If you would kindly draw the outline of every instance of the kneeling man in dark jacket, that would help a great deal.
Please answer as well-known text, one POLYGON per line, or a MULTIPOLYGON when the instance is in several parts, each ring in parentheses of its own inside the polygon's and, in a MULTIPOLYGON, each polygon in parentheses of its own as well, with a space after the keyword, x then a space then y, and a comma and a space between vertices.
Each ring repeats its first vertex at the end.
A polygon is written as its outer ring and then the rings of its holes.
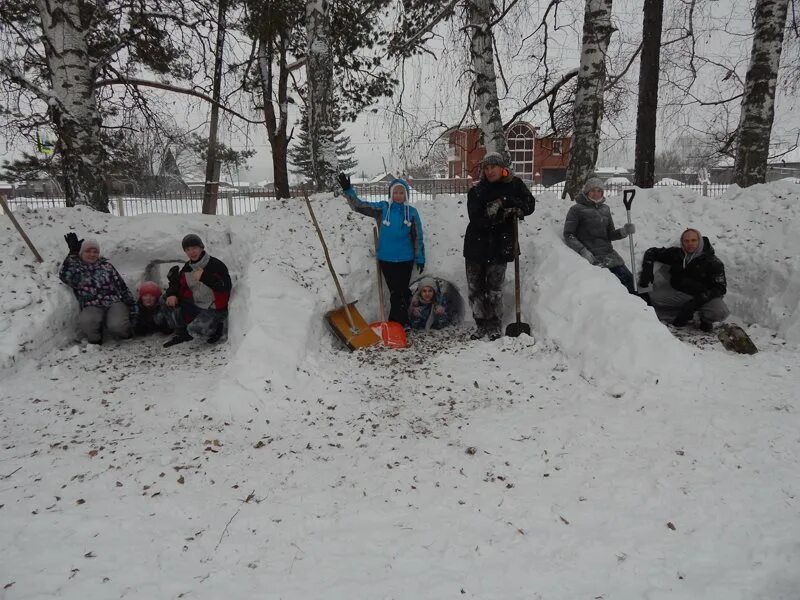
POLYGON ((659 262, 668 266, 670 271, 669 284, 660 285, 653 288, 649 295, 652 305, 661 319, 667 320, 672 319, 673 326, 686 326, 694 318, 695 312, 699 313, 700 321, 699 328, 705 331, 711 331, 714 323, 725 319, 730 312, 722 299, 727 290, 726 277, 723 263, 716 256, 713 248, 707 237, 702 236, 697 229, 690 228, 685 230, 681 236, 680 247, 652 248, 645 251, 639 283, 640 290, 654 281, 654 263, 659 262))
POLYGON ((221 338, 228 312, 228 304, 232 288, 232 284, 227 267, 223 262, 207 253, 200 237, 194 234, 189 234, 182 239, 182 246, 189 260, 176 274, 177 267, 173 267, 169 277, 169 285, 165 294, 167 307, 171 308, 175 331, 175 336, 163 345, 168 347, 194 339, 189 332, 190 324, 193 333, 206 337, 209 343, 216 343, 221 338))

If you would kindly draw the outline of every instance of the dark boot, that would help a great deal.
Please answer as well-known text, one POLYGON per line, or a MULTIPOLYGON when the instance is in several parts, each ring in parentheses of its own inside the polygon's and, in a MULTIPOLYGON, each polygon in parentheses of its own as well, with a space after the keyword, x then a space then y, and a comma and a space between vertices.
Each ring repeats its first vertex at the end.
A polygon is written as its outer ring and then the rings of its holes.
POLYGON ((713 330, 713 322, 701 319, 699 325, 699 329, 704 332, 712 332, 713 330))
POLYGON ((207 340, 208 344, 214 344, 218 342, 222 337, 224 328, 222 323, 219 323, 214 330, 207 340))
POLYGON ((193 340, 193 337, 185 331, 176 331, 176 334, 170 340, 163 344, 163 348, 168 348, 179 344, 193 340))

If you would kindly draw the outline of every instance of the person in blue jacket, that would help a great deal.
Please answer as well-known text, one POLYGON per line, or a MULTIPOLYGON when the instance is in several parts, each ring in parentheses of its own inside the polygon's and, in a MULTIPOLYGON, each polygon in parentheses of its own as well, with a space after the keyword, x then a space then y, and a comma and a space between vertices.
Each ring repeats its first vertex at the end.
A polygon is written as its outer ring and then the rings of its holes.
POLYGON ((409 328, 409 303, 411 296, 409 288, 413 267, 415 262, 419 273, 423 272, 425 265, 425 256, 422 225, 418 212, 415 208, 408 205, 410 189, 406 181, 396 178, 389 183, 388 201, 371 202, 360 199, 351 184, 349 176, 341 172, 337 179, 343 190, 348 203, 352 210, 374 218, 377 222, 379 229, 378 259, 382 273, 390 292, 390 309, 389 320, 401 323, 405 328, 409 328))

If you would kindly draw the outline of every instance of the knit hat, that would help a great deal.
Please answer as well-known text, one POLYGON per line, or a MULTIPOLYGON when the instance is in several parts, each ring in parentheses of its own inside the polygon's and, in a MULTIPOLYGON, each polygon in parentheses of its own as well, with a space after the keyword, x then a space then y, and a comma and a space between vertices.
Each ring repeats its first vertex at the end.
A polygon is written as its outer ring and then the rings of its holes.
POLYGON ((99 244, 95 239, 87 238, 82 243, 80 248, 79 255, 82 255, 86 250, 91 249, 96 249, 99 254, 100 249, 99 244))
POLYGON ((417 281, 417 291, 421 291, 425 287, 429 287, 436 291, 437 289, 437 284, 436 280, 432 277, 428 276, 425 276, 417 281))
POLYGON ((188 234, 183 238, 182 243, 182 248, 185 250, 190 247, 199 247, 204 249, 205 247, 201 239, 198 235, 194 234, 188 234))
MULTIPOLYGON (((388 194, 391 201, 392 196, 393 190, 399 186, 405 191, 404 215, 403 224, 408 227, 411 227, 410 211, 408 204, 410 197, 410 188, 408 184, 404 179, 397 178, 390 181, 388 194)), ((382 224, 387 227, 391 225, 391 210, 392 204, 391 202, 386 210, 382 223, 382 224)))
POLYGON ((488 152, 484 157, 482 161, 482 168, 493 165, 504 167, 508 167, 507 162, 501 154, 497 152, 488 152))
POLYGON ((162 292, 161 286, 155 282, 151 281, 144 281, 139 285, 138 292, 140 298, 146 296, 152 296, 158 298, 161 296, 162 292))
POLYGON ((599 189, 605 191, 604 183, 600 178, 596 177, 590 177, 583 186, 582 190, 584 194, 588 193, 591 189, 599 189))

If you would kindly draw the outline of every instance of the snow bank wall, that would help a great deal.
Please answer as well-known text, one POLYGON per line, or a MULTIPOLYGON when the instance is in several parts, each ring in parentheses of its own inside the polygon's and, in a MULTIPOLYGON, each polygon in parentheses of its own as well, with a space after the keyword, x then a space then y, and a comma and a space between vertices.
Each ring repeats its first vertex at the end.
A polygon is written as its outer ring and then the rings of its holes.
POLYGON ((12 367, 22 359, 35 358, 55 346, 62 345, 75 337, 78 305, 71 290, 58 279, 58 270, 68 251, 62 235, 74 230, 80 238, 96 238, 100 244, 101 254, 115 266, 134 293, 138 284, 144 280, 147 267, 153 260, 186 261, 179 241, 188 232, 200 234, 210 252, 227 262, 235 282, 241 281, 241 264, 246 257, 231 248, 231 219, 200 215, 154 215, 120 218, 79 207, 74 209, 18 210, 15 214, 44 259, 44 263, 38 264, 7 218, 0 215, 0 258, 3 276, 0 292, 0 369, 12 367))
MULTIPOLYGON (((680 188, 657 188, 650 190, 637 190, 632 212, 637 228, 635 239, 637 260, 640 265, 642 256, 647 247, 677 245, 680 233, 687 227, 697 228, 708 237, 726 268, 728 291, 725 299, 732 311, 732 318, 746 325, 757 323, 776 332, 778 336, 792 343, 800 343, 800 240, 797 233, 800 226, 800 184, 780 181, 743 189, 733 186, 721 197, 706 198, 680 188)), ((626 215, 619 195, 608 200, 616 220, 621 223, 626 215)), ((627 239, 617 243, 620 254, 628 260, 627 239)))

